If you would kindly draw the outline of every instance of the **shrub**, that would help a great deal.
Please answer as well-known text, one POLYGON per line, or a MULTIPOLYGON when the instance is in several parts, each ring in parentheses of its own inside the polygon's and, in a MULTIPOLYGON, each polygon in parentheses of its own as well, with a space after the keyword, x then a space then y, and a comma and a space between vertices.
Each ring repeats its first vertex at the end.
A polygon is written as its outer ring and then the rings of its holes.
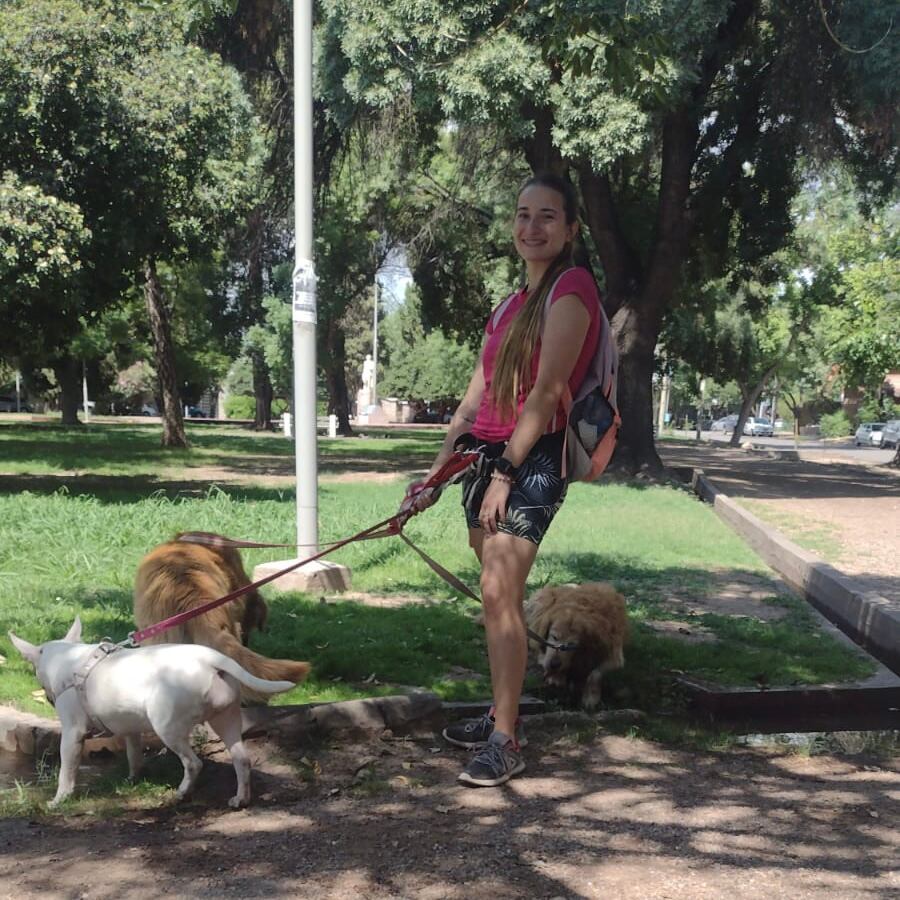
POLYGON ((853 434, 853 427, 847 415, 843 411, 839 411, 832 414, 823 415, 820 420, 821 435, 824 437, 844 437, 853 434))
POLYGON ((255 399, 253 396, 241 395, 230 395, 225 402, 225 412, 226 418, 233 419, 253 419, 255 415, 255 399))
POLYGON ((894 402, 889 398, 884 398, 883 403, 879 403, 878 397, 873 397, 866 400, 860 407, 857 414, 857 418, 858 422, 870 422, 887 421, 894 418, 900 417, 900 406, 894 402))

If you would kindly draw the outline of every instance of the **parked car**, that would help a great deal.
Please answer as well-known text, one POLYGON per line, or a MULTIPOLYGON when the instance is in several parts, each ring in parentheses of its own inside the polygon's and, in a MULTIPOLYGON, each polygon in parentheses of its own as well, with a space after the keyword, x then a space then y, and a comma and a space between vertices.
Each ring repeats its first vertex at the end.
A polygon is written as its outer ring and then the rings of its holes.
POLYGON ((743 428, 743 434, 751 436, 773 436, 774 430, 771 422, 768 418, 751 416, 747 418, 743 428))
POLYGON ((733 431, 736 426, 739 416, 736 414, 730 414, 712 422, 711 429, 713 431, 717 431, 728 432, 733 431))
POLYGON ((140 414, 143 416, 155 416, 159 415, 157 408, 151 404, 144 404, 141 408, 140 414))
POLYGON ((22 399, 18 408, 15 395, 10 396, 4 395, 0 397, 0 412, 32 412, 32 407, 22 399))
POLYGON ((416 411, 413 417, 413 423, 422 424, 433 424, 441 422, 441 413, 436 409, 430 406, 426 408, 422 408, 416 411))
POLYGON ((187 406, 187 413, 188 417, 199 418, 206 418, 207 414, 198 406, 187 406))
POLYGON ((896 419, 886 422, 882 432, 880 447, 884 448, 896 448, 900 442, 900 419, 896 419))
POLYGON ((885 423, 872 422, 868 423, 861 423, 857 429, 854 436, 854 443, 856 447, 865 446, 881 446, 883 438, 883 430, 885 427, 885 423))

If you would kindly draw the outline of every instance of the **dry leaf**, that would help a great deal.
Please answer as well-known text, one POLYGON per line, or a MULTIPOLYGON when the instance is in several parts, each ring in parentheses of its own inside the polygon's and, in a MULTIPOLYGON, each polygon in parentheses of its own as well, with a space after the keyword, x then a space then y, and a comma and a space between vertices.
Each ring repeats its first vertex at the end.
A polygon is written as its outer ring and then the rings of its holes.
POLYGON ((32 691, 31 696, 36 702, 47 704, 48 702, 45 692, 43 689, 32 691))

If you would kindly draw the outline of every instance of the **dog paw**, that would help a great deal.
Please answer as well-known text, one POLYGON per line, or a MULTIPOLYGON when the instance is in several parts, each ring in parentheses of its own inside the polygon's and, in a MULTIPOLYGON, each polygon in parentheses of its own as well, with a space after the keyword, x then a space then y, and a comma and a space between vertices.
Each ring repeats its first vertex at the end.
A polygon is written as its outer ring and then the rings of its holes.
POLYGON ((250 801, 249 797, 235 796, 229 799, 228 804, 229 808, 238 809, 248 806, 250 801))

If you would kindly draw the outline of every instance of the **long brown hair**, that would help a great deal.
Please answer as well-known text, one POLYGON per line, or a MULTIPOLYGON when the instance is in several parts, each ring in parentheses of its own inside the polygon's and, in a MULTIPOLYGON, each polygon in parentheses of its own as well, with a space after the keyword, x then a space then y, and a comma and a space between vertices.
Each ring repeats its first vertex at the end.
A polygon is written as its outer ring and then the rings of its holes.
MULTIPOLYGON (((569 240, 548 268, 536 287, 530 292, 523 307, 514 317, 504 336, 496 358, 491 385, 491 395, 498 410, 506 417, 513 417, 517 414, 519 394, 532 388, 532 358, 542 329, 544 308, 548 294, 558 276, 573 265, 573 243, 569 240)), ((541 185, 562 195, 566 224, 570 225, 577 220, 577 203, 574 189, 570 182, 553 173, 539 173, 526 181, 519 190, 519 196, 528 187, 541 185)))

